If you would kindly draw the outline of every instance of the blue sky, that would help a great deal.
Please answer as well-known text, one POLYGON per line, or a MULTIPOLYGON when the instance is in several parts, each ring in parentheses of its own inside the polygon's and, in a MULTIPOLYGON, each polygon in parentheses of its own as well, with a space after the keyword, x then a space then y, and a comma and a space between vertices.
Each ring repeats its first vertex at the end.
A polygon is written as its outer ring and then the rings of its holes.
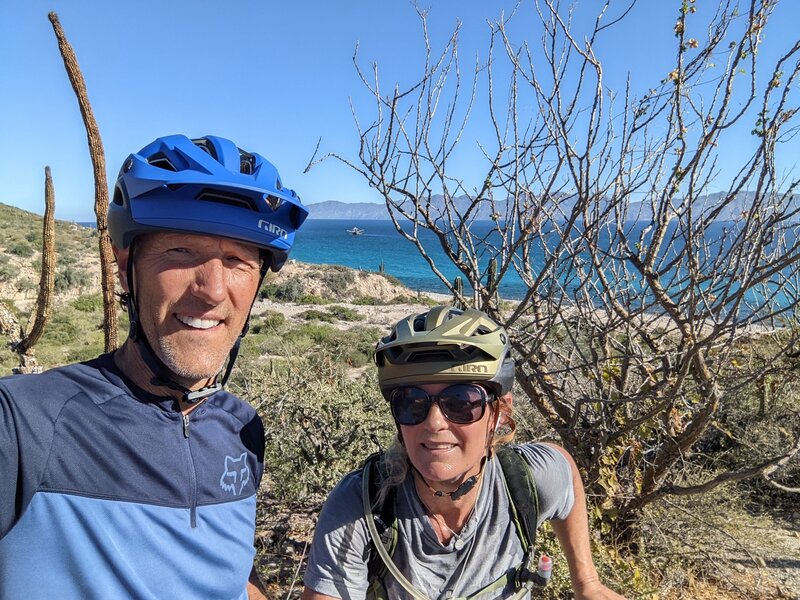
MULTIPOLYGON (((30 0, 0 3, 0 177, 0 201, 40 213, 43 209, 44 165, 52 166, 58 218, 93 221, 93 180, 83 124, 46 13, 55 9, 78 58, 104 142, 110 182, 126 156, 159 136, 175 133, 220 135, 234 140, 240 147, 263 154, 276 164, 286 185, 297 190, 305 202, 381 200, 359 177, 337 162, 326 162, 306 174, 302 173, 320 137, 323 149, 356 158, 356 132, 350 112, 350 99, 364 107, 368 100, 350 59, 358 41, 363 62, 378 61, 385 85, 393 82, 410 83, 422 68, 421 26, 411 2, 387 0, 272 2, 265 0, 139 0, 132 2, 89 0, 30 0)), ((617 88, 632 71, 635 85, 650 86, 665 75, 674 52, 673 28, 680 0, 643 0, 602 50, 607 84, 617 88)), ((458 20, 462 20, 461 55, 469 61, 477 54, 486 56, 487 22, 516 4, 505 0, 428 0, 430 35, 435 48, 440 48, 458 20)), ((785 50, 794 39, 800 9, 794 0, 784 3, 768 34, 771 47, 785 50)), ((525 0, 515 26, 516 39, 536 40, 531 0, 525 0)), ((473 149, 484 133, 471 128, 467 144, 473 149)), ((596 10, 599 0, 582 0, 581 9, 596 10)))

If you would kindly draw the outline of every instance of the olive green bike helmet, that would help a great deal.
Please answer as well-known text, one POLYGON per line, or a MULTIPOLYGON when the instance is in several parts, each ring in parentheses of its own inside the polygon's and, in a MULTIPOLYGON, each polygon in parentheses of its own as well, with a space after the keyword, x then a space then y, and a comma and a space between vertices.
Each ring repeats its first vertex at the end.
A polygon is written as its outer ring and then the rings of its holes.
POLYGON ((433 383, 479 382, 486 385, 497 395, 502 395, 511 390, 514 379, 514 362, 509 353, 510 347, 506 330, 480 311, 473 309, 462 310, 447 306, 437 306, 427 312, 402 319, 394 327, 389 335, 381 339, 376 346, 375 359, 378 368, 379 386, 386 397, 394 386, 433 383))

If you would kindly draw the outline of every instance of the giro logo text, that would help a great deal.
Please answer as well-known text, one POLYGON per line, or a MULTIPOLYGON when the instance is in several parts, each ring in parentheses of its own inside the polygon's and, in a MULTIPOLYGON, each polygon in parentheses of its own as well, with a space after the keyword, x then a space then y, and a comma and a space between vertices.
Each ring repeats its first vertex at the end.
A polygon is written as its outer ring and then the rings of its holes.
POLYGON ((258 227, 276 236, 284 238, 288 238, 288 231, 268 221, 264 220, 258 220, 258 227))

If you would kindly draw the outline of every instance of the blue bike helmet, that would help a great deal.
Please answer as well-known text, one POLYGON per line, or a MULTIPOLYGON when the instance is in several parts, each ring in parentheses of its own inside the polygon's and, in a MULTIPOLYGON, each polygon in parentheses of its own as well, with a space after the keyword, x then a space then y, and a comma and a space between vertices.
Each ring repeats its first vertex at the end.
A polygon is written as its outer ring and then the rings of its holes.
POLYGON ((120 170, 109 209, 108 226, 113 243, 120 248, 128 248, 137 236, 144 233, 165 230, 219 236, 251 244, 263 250, 268 268, 276 272, 282 267, 294 242, 295 232, 307 217, 308 211, 294 191, 283 186, 275 166, 260 155, 242 150, 229 140, 214 135, 192 140, 182 134, 159 138, 136 153, 129 156, 120 170))

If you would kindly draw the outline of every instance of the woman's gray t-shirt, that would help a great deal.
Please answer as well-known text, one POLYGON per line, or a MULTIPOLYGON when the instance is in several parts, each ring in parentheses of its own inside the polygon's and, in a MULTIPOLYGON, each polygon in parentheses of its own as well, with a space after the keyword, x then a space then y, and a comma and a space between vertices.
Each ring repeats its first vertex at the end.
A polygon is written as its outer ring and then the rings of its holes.
MULTIPOLYGON (((419 498, 411 475, 398 487, 395 496, 398 539, 393 561, 418 590, 430 598, 451 598, 469 596, 518 566, 522 562, 523 550, 510 514, 509 501, 498 460, 494 458, 487 463, 475 510, 462 531, 445 546, 439 542, 426 510, 419 498)), ((347 600, 365 598, 369 586, 367 564, 370 554, 370 540, 365 521, 361 495, 361 470, 346 475, 330 494, 320 514, 304 579, 305 585, 318 593, 347 600)), ((552 446, 534 443, 517 446, 532 468, 539 498, 539 524, 548 519, 565 519, 570 512, 574 501, 571 469, 563 455, 552 446)), ((390 598, 408 598, 407 592, 387 572, 384 582, 390 598)), ((513 592, 511 588, 481 595, 481 600, 507 597, 513 592)))

